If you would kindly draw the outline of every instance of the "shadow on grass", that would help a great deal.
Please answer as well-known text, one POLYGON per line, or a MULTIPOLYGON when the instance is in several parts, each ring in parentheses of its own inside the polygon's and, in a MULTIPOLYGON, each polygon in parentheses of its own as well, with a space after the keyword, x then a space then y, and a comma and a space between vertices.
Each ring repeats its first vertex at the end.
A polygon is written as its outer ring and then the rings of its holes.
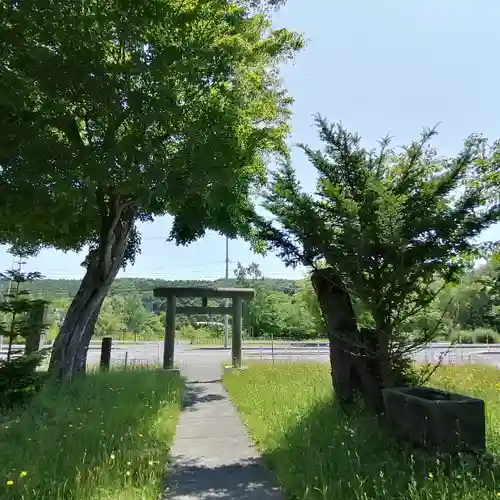
POLYGON ((450 460, 418 450, 392 440, 381 430, 373 419, 365 415, 348 418, 339 411, 332 401, 320 401, 291 428, 285 431, 272 449, 264 453, 264 460, 269 469, 274 472, 292 499, 355 500, 395 499, 442 500, 454 499, 477 500, 496 497, 500 489, 500 465, 486 459, 475 459, 463 456, 450 460))
POLYGON ((0 424, 0 498, 30 500, 74 500, 155 498, 162 490, 168 452, 174 436, 183 384, 181 378, 160 371, 138 369, 89 374, 85 379, 76 381, 69 389, 64 390, 54 386, 48 387, 38 395, 26 412, 1 416, 0 424))

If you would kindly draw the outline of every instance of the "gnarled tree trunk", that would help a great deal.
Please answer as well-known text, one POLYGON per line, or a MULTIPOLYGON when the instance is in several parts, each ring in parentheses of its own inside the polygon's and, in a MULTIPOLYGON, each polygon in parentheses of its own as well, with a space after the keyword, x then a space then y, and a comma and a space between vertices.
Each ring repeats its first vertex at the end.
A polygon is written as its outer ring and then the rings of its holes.
POLYGON ((329 343, 331 371, 332 381, 338 403, 345 409, 347 405, 353 402, 356 393, 359 389, 358 381, 353 373, 354 367, 354 360, 352 354, 352 347, 349 343, 357 338, 357 326, 353 308, 349 296, 337 283, 332 270, 327 268, 313 271, 311 278, 313 287, 317 295, 326 324, 329 343))
POLYGON ((103 300, 93 314, 92 317, 87 325, 86 329, 80 343, 79 349, 77 353, 76 368, 76 374, 81 375, 86 375, 86 369, 88 350, 90 342, 95 332, 95 329, 100 312, 104 299, 103 300))
POLYGON ((102 228, 97 248, 90 251, 87 269, 78 291, 69 308, 58 335, 54 343, 50 364, 50 370, 60 380, 70 381, 75 374, 82 370, 82 365, 94 328, 101 306, 123 262, 128 239, 133 228, 135 216, 135 211, 130 205, 122 204, 115 200, 102 201, 102 228))
POLYGON ((356 396, 360 394, 367 408, 378 415, 383 412, 382 390, 383 386, 377 355, 378 338, 374 331, 367 329, 358 330, 355 314, 349 294, 343 287, 341 282, 332 268, 314 270, 311 278, 326 324, 330 347, 330 360, 333 385, 338 403, 345 411, 354 400, 356 396))

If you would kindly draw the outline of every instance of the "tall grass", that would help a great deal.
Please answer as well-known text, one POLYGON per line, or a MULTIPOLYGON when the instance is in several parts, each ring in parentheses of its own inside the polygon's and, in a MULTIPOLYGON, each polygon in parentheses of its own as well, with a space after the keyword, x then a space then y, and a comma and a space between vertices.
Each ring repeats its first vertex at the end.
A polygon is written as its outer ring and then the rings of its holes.
POLYGON ((0 415, 0 499, 6 500, 142 500, 159 498, 162 491, 168 451, 174 437, 183 383, 180 378, 160 371, 138 369, 130 371, 116 371, 90 374, 83 380, 78 380, 68 389, 63 390, 57 387, 48 387, 39 394, 27 410, 0 415))
MULTIPOLYGON (((253 365, 245 372, 224 374, 224 383, 242 415, 258 448, 262 452, 268 467, 274 471, 290 498, 313 500, 380 500, 384 499, 413 500, 483 500, 500 498, 500 463, 460 457, 452 461, 398 444, 388 438, 371 418, 363 414, 348 418, 339 412, 332 400, 331 381, 327 367, 322 365, 295 365, 253 365)), ((432 381, 432 385, 482 397, 487 402, 487 439, 489 451, 500 454, 500 371, 490 367, 467 366, 439 368, 432 381)))

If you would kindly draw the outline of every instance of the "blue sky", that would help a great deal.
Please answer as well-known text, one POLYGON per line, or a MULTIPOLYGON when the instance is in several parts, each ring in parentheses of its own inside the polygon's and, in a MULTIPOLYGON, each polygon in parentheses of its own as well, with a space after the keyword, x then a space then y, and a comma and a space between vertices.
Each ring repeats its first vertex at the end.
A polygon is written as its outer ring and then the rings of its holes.
MULTIPOLYGON (((404 144, 417 137, 423 126, 432 126, 440 122, 439 135, 433 142, 443 155, 452 155, 458 152, 464 139, 471 133, 480 132, 492 140, 500 137, 500 72, 497 68, 497 52, 500 47, 500 2, 484 0, 476 3, 457 0, 421 0, 414 2, 395 0, 362 0, 346 2, 331 0, 289 0, 289 4, 275 16, 275 25, 303 32, 309 40, 306 49, 283 70, 284 84, 295 99, 291 141, 319 145, 312 124, 312 116, 318 112, 332 120, 340 120, 349 128, 360 133, 366 146, 373 147, 381 136, 390 133, 395 139, 395 144, 404 144)), ((133 266, 120 275, 174 279, 209 279, 224 276, 225 238, 212 233, 189 247, 177 247, 165 241, 170 225, 170 218, 166 217, 141 227, 143 238, 142 252, 133 266)), ((44 250, 38 257, 29 260, 26 269, 39 271, 49 278, 81 278, 83 255, 44 250)), ((302 271, 286 269, 275 256, 260 258, 253 255, 244 242, 230 242, 231 275, 237 261, 247 264, 256 260, 267 277, 302 277, 302 271)), ((315 173, 297 150, 293 156, 295 167, 306 190, 313 187, 315 173)), ((12 257, 0 247, 0 271, 11 267, 12 257)), ((485 239, 500 239, 500 227, 494 227, 485 235, 485 239)))

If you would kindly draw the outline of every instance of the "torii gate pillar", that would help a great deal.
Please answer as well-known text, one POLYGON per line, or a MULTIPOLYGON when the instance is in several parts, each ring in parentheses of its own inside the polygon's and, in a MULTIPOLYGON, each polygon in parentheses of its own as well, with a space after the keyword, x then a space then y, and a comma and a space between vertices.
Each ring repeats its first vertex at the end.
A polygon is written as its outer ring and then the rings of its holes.
POLYGON ((166 287, 154 289, 154 297, 165 297, 167 301, 165 328, 164 346, 163 369, 174 369, 174 359, 176 314, 232 314, 232 367, 241 369, 242 363, 242 306, 244 300, 252 300, 255 295, 254 289, 242 288, 216 288, 194 287, 166 287), (194 306, 176 307, 176 297, 202 297, 203 306, 194 306), (232 307, 208 307, 206 303, 208 298, 228 298, 232 300, 232 307))

